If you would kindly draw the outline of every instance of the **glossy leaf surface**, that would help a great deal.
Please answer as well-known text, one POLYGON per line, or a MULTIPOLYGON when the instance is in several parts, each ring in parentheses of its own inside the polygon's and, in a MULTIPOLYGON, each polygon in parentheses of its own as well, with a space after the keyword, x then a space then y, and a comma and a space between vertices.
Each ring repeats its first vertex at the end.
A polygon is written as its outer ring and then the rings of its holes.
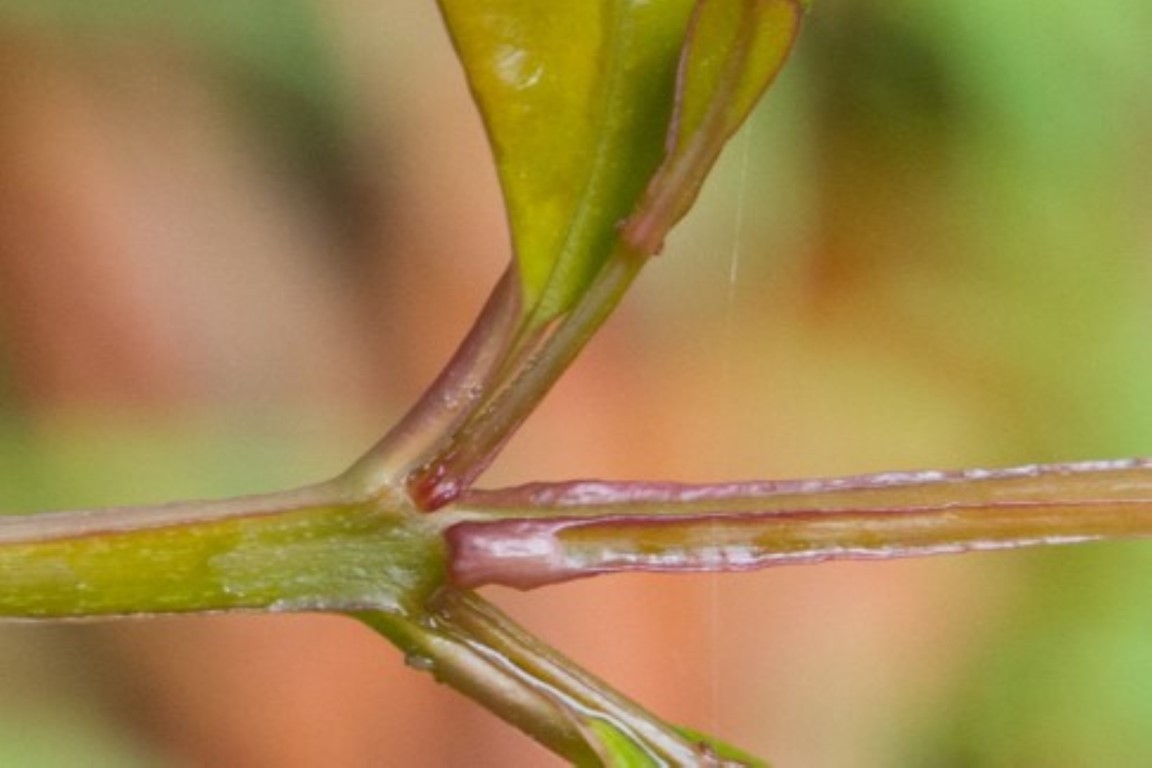
POLYGON ((659 0, 600 0, 577 3, 543 3, 532 0, 441 0, 441 6, 487 128, 505 197, 526 312, 540 325, 568 310, 585 291, 618 244, 620 224, 630 220, 630 245, 646 256, 656 250, 668 228, 687 211, 716 156, 782 66, 798 29, 802 8, 798 0, 659 0))
POLYGON ((566 310, 591 280, 611 249, 617 223, 627 217, 663 154, 662 140, 672 111, 676 67, 692 8, 692 0, 587 0, 570 4, 534 0, 441 0, 440 4, 488 132, 498 168, 520 271, 525 305, 544 321, 566 310))
POLYGON ((799 0, 702 0, 693 15, 679 68, 674 115, 667 139, 667 155, 649 186, 641 207, 626 228, 626 237, 634 248, 648 254, 660 250, 665 233, 689 211, 721 149, 748 116, 783 66, 796 38, 806 5, 799 0))

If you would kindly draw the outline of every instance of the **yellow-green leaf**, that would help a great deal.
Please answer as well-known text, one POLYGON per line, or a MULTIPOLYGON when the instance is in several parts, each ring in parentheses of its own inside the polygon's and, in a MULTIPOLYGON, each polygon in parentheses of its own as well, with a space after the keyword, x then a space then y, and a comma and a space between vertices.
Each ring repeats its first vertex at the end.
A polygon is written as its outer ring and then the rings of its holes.
POLYGON ((621 240, 634 252, 645 256, 658 251, 667 230, 688 211, 717 155, 780 69, 792 46, 807 0, 590 0, 566 3, 525 0, 440 0, 440 5, 486 125, 504 193, 521 283, 524 315, 538 326, 567 311, 588 287, 621 240))
POLYGON ((642 205, 626 226, 625 235, 634 248, 647 253, 657 252, 667 231, 687 213, 724 144, 742 124, 785 63, 797 34, 807 3, 800 0, 701 0, 692 18, 678 78, 675 112, 668 138, 668 154, 648 188, 642 205))
POLYGON ((520 273, 525 309, 543 322, 564 312, 579 297, 608 257, 616 241, 618 224, 629 216, 661 159, 674 101, 676 70, 693 5, 692 0, 581 0, 572 3, 537 0, 440 0, 441 8, 485 122, 498 167, 520 273))

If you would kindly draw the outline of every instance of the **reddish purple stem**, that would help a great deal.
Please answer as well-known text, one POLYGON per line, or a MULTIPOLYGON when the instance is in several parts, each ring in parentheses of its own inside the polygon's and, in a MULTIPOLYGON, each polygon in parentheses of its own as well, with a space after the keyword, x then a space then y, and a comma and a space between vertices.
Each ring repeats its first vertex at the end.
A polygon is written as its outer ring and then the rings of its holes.
POLYGON ((832 559, 882 559, 1152 535, 1152 461, 1130 460, 954 472, 887 473, 838 479, 699 485, 583 482, 529 485, 510 490, 469 492, 456 508, 470 518, 447 529, 452 580, 462 587, 498 584, 524 589, 605 573, 633 571, 744 571, 781 564, 817 562, 832 559))

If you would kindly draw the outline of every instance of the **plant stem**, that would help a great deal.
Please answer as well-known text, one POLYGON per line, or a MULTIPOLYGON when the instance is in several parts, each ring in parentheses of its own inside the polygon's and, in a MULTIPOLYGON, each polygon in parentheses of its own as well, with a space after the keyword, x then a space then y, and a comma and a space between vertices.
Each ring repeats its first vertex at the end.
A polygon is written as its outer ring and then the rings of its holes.
POLYGON ((596 755, 575 725, 553 701, 544 695, 520 675, 511 672, 481 647, 436 628, 430 621, 422 622, 383 613, 367 612, 354 615, 398 646, 405 653, 407 663, 413 668, 430 673, 440 682, 467 696, 564 758, 579 766, 599 765, 596 755))
POLYGON ((61 511, 14 515, 0 515, 0 546, 17 543, 25 543, 150 529, 225 520, 238 517, 270 514, 309 507, 336 506, 356 501, 339 482, 327 482, 287 491, 215 500, 180 501, 160 504, 61 511))
POLYGON ((1026 467, 992 471, 897 473, 829 480, 746 483, 706 486, 630 483, 539 484, 505 491, 469 493, 452 512, 462 522, 447 525, 450 577, 459 586, 499 584, 525 589, 605 573, 636 571, 744 571, 782 564, 818 562, 833 559, 882 559, 1152 536, 1152 461, 1137 460, 1026 467))
POLYGON ((408 478, 407 485, 414 500, 424 508, 435 509, 455 499, 485 470, 505 443, 543 398, 614 309, 647 258, 622 246, 605 265, 592 286, 576 306, 546 335, 534 343, 525 344, 516 358, 511 361, 497 385, 441 444, 430 461, 408 478))
POLYGON ((392 485, 425 464, 441 450, 441 446, 480 405, 481 397, 492 388, 494 378, 519 327, 520 313, 520 289, 514 266, 510 267, 498 281, 477 320, 446 366, 407 414, 369 451, 344 474, 348 482, 370 494, 392 485))
POLYGON ((437 679, 470 697, 576 765, 600 766, 609 752, 602 743, 605 730, 626 741, 653 766, 693 766, 719 765, 710 751, 634 703, 530 635, 485 600, 470 592, 444 589, 431 603, 428 619, 420 623, 398 621, 394 617, 365 614, 359 617, 387 636, 408 653, 410 664, 431 671, 437 679))
POLYGON ((453 501, 484 471, 517 428, 532 411, 614 309, 647 258, 621 245, 608 260, 589 290, 566 316, 546 328, 535 327, 521 314, 519 286, 513 270, 504 275, 463 344, 423 396, 395 428, 345 474, 343 481, 369 495, 403 487, 418 508, 431 511, 453 501))
POLYGON ((63 618, 214 611, 380 610, 404 613, 422 604, 444 581, 444 548, 441 536, 399 499, 347 501, 336 485, 295 492, 219 502, 194 502, 165 506, 71 512, 0 519, 0 616, 11 618, 63 618))

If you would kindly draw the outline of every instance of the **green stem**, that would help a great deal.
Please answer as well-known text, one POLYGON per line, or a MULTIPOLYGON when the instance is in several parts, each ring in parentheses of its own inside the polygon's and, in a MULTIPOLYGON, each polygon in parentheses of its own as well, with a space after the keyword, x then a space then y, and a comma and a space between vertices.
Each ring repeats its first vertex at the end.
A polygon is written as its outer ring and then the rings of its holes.
POLYGON ((390 640, 404 652, 408 664, 415 669, 431 673, 436 679, 473 700, 571 763, 581 766, 599 766, 597 756, 576 726, 558 705, 520 675, 513 673, 474 643, 439 629, 427 621, 421 622, 384 613, 367 612, 356 614, 357 618, 390 640))
POLYGON ((467 415, 435 445, 426 462, 408 477, 406 485, 414 501, 424 509, 436 509, 454 500, 485 470, 508 439, 535 408, 615 308, 645 262, 645 256, 621 244, 603 267, 596 280, 574 309, 545 334, 526 343, 522 340, 536 335, 532 329, 523 329, 515 346, 516 357, 505 361, 502 375, 484 395, 471 403, 467 415))
POLYGON ((359 616, 406 651, 411 664, 432 672, 437 679, 470 697, 576 765, 600 766, 623 741, 645 766, 701 766, 719 763, 712 748, 668 725, 527 633, 494 607, 472 592, 444 590, 431 602, 428 618, 419 623, 372 614, 359 616))
POLYGON ((169 506, 59 513, 0 520, 0 617, 65 618, 136 614, 269 610, 273 611, 377 609, 402 613, 422 604, 444 579, 444 545, 440 534, 398 500, 345 500, 330 486, 309 491, 219 502, 199 502, 169 506))

